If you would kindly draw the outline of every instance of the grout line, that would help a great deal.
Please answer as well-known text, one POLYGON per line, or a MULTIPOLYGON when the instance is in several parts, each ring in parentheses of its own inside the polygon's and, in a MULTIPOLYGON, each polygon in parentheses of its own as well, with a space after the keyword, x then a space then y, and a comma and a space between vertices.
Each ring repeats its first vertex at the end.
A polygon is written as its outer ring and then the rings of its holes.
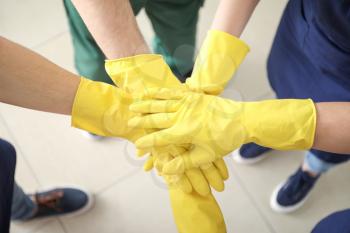
POLYGON ((113 186, 118 184, 129 178, 130 178, 135 175, 142 171, 138 168, 135 169, 125 174, 118 178, 114 181, 102 188, 96 191, 96 195, 102 194, 103 193, 107 191, 113 187, 113 186))
POLYGON ((33 50, 34 50, 39 48, 44 45, 58 38, 59 37, 63 36, 64 34, 68 32, 68 31, 66 28, 65 30, 58 33, 52 36, 47 39, 46 39, 31 47, 29 48, 33 50))
POLYGON ((58 218, 58 222, 62 229, 64 233, 68 233, 68 231, 65 226, 61 219, 58 218))
POLYGON ((250 201, 255 207, 258 213, 263 221, 270 231, 272 233, 276 233, 276 231, 273 226, 269 221, 267 217, 266 217, 264 213, 260 208, 255 200, 248 190, 238 173, 233 169, 232 172, 236 177, 237 179, 237 181, 243 190, 246 194, 246 195, 250 201))
POLYGON ((37 226, 33 229, 26 233, 35 233, 42 229, 44 227, 51 223, 53 223, 56 219, 57 218, 54 218, 50 219, 46 219, 48 220, 44 222, 44 223, 37 226))
POLYGON ((26 156, 18 142, 15 136, 10 129, 5 119, 1 113, 0 111, 0 122, 1 120, 4 124, 4 126, 8 132, 15 145, 17 151, 21 154, 25 164, 27 165, 33 176, 38 185, 41 186, 41 183, 39 179, 34 170, 30 164, 29 161, 26 156))

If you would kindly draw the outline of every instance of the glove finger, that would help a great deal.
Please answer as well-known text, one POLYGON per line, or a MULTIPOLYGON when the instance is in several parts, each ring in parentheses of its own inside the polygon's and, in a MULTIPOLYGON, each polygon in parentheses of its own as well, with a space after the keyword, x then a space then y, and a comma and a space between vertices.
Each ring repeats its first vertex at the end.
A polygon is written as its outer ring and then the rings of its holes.
POLYGON ((169 113, 176 112, 179 108, 181 103, 177 100, 145 100, 143 101, 136 102, 130 105, 129 110, 130 110, 137 113, 169 113))
POLYGON ((186 176, 182 175, 181 176, 177 175, 167 176, 168 175, 164 176, 163 176, 169 188, 173 188, 177 189, 178 188, 182 190, 183 192, 187 193, 191 193, 193 189, 192 190, 192 186, 190 182, 186 176))
POLYGON ((186 138, 176 135, 172 133, 173 129, 165 129, 147 135, 142 137, 137 140, 136 140, 135 144, 138 149, 145 149, 155 147, 164 147, 173 144, 180 144, 187 143, 186 138))
POLYGON ((154 158, 153 161, 154 166, 158 172, 159 175, 162 175, 162 172, 164 164, 172 159, 173 159, 173 157, 168 151, 166 147, 157 147, 152 150, 152 154, 154 158))
POLYGON ((194 149, 190 150, 186 152, 182 155, 175 158, 168 162, 164 165, 163 170, 164 174, 181 174, 185 172, 186 170, 199 167, 202 165, 210 163, 216 160, 217 158, 215 153, 209 148, 195 146, 194 149))
POLYGON ((173 124, 175 118, 175 114, 173 113, 158 113, 154 114, 146 115, 142 116, 138 116, 134 117, 128 121, 128 126, 131 127, 139 128, 152 129, 159 129, 170 128, 173 124))
POLYGON ((187 177, 183 175, 178 182, 177 185, 180 189, 186 193, 191 193, 193 189, 191 184, 187 177))
POLYGON ((144 93, 144 97, 149 98, 156 99, 171 100, 178 100, 182 98, 188 91, 183 89, 179 89, 157 88, 150 88, 144 93))
POLYGON ((150 153, 149 150, 146 150, 136 149, 136 154, 138 157, 142 157, 150 153))
POLYGON ((187 150, 186 148, 182 146, 177 146, 171 145, 167 147, 168 154, 169 152, 173 157, 177 157, 182 154, 186 152, 187 150))
POLYGON ((216 167, 220 173, 221 176, 224 181, 228 179, 229 177, 229 173, 226 165, 224 160, 221 158, 214 161, 215 168, 216 167))
POLYGON ((151 170, 153 167, 153 156, 150 156, 145 162, 143 166, 144 171, 148 171, 147 172, 151 170))
POLYGON ((198 194, 202 196, 206 196, 211 193, 210 187, 207 181, 202 172, 198 169, 189 169, 191 170, 187 170, 185 174, 188 179, 190 182, 193 188, 198 194))
POLYGON ((210 166, 203 165, 205 166, 201 166, 201 170, 204 175, 210 186, 214 188, 216 191, 221 192, 224 190, 224 181, 220 174, 220 173, 216 167, 212 164, 207 164, 210 166))

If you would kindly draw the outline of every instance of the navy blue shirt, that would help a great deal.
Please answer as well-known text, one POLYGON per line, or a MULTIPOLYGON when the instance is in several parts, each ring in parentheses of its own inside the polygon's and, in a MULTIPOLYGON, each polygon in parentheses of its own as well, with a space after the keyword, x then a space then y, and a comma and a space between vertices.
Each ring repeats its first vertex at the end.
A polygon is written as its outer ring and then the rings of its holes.
POLYGON ((322 31, 326 34, 328 38, 344 50, 350 52, 350 0, 316 0, 315 3, 315 18, 318 24, 322 31))
POLYGON ((350 209, 340 211, 332 214, 328 216, 319 222, 312 231, 312 233, 350 233, 350 209))
MULTIPOLYGON (((339 101, 350 102, 350 0, 290 0, 287 5, 283 15, 274 40, 269 57, 267 66, 269 81, 278 98, 297 98, 299 99, 310 98, 315 102, 326 102, 339 101)), ((350 155, 341 155, 315 150, 310 151, 323 161, 331 163, 339 163, 347 161, 350 157, 350 155)))

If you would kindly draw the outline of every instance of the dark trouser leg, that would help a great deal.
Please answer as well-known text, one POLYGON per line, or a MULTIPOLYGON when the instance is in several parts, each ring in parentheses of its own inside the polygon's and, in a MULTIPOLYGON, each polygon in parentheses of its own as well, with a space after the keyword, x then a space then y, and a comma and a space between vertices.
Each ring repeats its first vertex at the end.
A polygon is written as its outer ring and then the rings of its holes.
POLYGON ((0 194, 0 232, 5 233, 9 232, 10 222, 11 211, 12 199, 14 183, 14 177, 16 162, 16 154, 14 149, 12 145, 5 141, 0 139, 0 194))
POLYGON ((203 0, 154 0, 152 1, 147 1, 145 5, 145 10, 151 21, 156 35, 153 41, 153 52, 162 54, 176 76, 177 75, 183 82, 186 77, 183 77, 193 68, 193 58, 195 50, 195 45, 196 31, 198 19, 198 12, 203 3, 203 0))
MULTIPOLYGON (((65 7, 72 39, 74 51, 74 56, 75 66, 79 74, 83 76, 92 80, 104 82, 108 83, 113 84, 112 80, 110 79, 105 70, 104 65, 105 56, 88 30, 79 14, 70 0, 64 0, 64 5, 65 7)), ((139 1, 131 1, 134 11, 138 12, 141 8, 143 4, 142 1, 138 0, 139 1)))

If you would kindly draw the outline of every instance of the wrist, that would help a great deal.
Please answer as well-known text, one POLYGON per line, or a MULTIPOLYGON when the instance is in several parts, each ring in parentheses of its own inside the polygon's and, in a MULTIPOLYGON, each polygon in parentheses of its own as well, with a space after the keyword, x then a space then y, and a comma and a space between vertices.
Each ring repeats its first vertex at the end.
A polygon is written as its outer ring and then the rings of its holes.
POLYGON ((73 104, 72 110, 71 125, 74 127, 82 129, 98 135, 105 136, 111 136, 111 134, 104 126, 103 120, 105 113, 111 105, 115 100, 114 89, 117 89, 111 85, 99 82, 95 82, 87 79, 83 77, 81 78, 73 104))

